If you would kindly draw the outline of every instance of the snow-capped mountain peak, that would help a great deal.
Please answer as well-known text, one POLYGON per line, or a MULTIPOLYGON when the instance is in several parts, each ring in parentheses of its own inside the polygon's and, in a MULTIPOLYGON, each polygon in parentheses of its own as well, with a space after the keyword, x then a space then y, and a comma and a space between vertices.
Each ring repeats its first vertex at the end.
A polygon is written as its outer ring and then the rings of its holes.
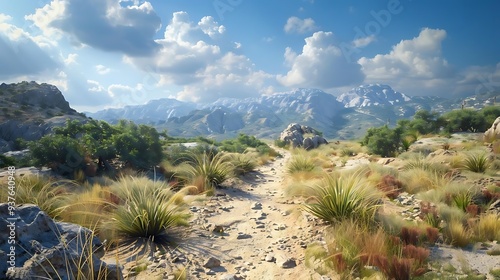
POLYGON ((362 85, 358 87, 354 88, 349 91, 338 96, 337 100, 342 103, 343 103, 345 108, 358 107, 362 107, 382 105, 392 105, 399 104, 410 101, 412 99, 410 97, 402 93, 393 90, 390 86, 386 85, 378 84, 369 84, 367 85, 362 85))

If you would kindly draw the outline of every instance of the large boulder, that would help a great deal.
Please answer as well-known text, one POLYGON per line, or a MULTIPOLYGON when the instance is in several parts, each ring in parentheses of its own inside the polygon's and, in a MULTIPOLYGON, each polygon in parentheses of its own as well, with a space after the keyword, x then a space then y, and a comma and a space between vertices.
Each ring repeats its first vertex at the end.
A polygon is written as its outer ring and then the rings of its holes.
POLYGON ((0 233, 0 254, 2 259, 7 261, 0 262, 0 275, 6 275, 6 279, 76 279, 80 277, 96 279, 124 279, 121 270, 117 265, 109 265, 100 260, 104 255, 104 247, 97 237, 88 229, 75 224, 56 222, 52 219, 36 205, 22 205, 14 209, 9 209, 8 203, 1 203, 0 208, 0 227, 4 229, 0 233), (81 272, 83 275, 76 274, 81 272))
POLYGON ((318 147, 319 145, 329 143, 326 139, 319 135, 320 133, 316 130, 311 127, 303 125, 300 125, 296 123, 292 123, 282 132, 280 136, 280 140, 293 147, 302 147, 307 150, 313 149, 318 147))
POLYGON ((492 125, 484 134, 485 141, 486 140, 491 142, 497 139, 500 139, 500 117, 497 117, 493 124, 492 125))

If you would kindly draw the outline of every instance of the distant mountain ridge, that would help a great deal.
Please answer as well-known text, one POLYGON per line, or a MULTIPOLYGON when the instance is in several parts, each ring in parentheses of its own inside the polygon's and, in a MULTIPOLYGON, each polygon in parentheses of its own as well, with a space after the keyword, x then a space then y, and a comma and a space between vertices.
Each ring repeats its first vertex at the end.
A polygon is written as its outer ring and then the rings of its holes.
MULTIPOLYGON (((423 109, 440 113, 461 107, 462 100, 454 100, 429 96, 419 96, 411 97, 393 89, 389 85, 377 84, 370 84, 356 87, 347 92, 341 94, 337 97, 318 89, 300 88, 285 92, 280 92, 255 98, 238 99, 234 98, 222 98, 212 103, 203 105, 170 99, 153 100, 144 105, 130 106, 119 109, 109 109, 93 113, 86 113, 90 117, 107 121, 112 123, 122 119, 129 119, 135 122, 152 125, 161 130, 166 129, 170 135, 190 137, 200 135, 207 135, 220 139, 234 136, 241 132, 265 138, 275 138, 290 123, 295 122, 314 127, 322 131, 327 138, 349 139, 361 137, 369 127, 378 126, 385 124, 395 124, 399 119, 412 117, 416 111, 423 109)), ((487 96, 480 97, 469 97, 469 106, 480 107, 488 103, 491 98, 487 96)))

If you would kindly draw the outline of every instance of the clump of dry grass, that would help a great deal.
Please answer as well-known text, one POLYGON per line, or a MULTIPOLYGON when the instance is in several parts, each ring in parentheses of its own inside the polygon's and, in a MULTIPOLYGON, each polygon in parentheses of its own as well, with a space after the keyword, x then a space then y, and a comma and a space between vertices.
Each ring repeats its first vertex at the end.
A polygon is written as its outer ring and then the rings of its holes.
POLYGON ((481 214, 475 222, 472 227, 472 231, 474 232, 474 236, 480 241, 500 241, 500 217, 495 214, 481 214))
POLYGON ((451 220, 442 231, 446 241, 450 244, 454 246, 460 247, 464 247, 471 243, 472 233, 461 221, 457 220, 451 220))

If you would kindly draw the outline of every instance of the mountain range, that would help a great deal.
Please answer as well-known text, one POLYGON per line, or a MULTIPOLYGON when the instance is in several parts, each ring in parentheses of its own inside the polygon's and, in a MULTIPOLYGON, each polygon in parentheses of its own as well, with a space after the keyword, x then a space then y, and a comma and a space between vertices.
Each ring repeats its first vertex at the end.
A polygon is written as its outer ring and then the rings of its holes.
POLYGON ((313 127, 323 132, 325 138, 354 139, 363 136, 368 128, 386 124, 393 125, 400 119, 412 117, 416 111, 423 109, 440 113, 459 108, 463 105, 468 107, 479 108, 492 103, 496 94, 484 94, 458 99, 451 99, 429 96, 409 96, 394 90, 388 85, 371 84, 359 86, 339 95, 338 97, 317 89, 300 88, 255 98, 236 99, 225 98, 203 105, 164 98, 150 101, 145 105, 128 106, 118 109, 109 109, 85 114, 90 117, 114 123, 121 119, 128 119, 138 123, 153 125, 160 130, 167 130, 168 134, 174 136, 190 137, 202 135, 221 139, 236 136, 239 132, 262 138, 277 138, 280 132, 290 123, 295 122, 313 127))

